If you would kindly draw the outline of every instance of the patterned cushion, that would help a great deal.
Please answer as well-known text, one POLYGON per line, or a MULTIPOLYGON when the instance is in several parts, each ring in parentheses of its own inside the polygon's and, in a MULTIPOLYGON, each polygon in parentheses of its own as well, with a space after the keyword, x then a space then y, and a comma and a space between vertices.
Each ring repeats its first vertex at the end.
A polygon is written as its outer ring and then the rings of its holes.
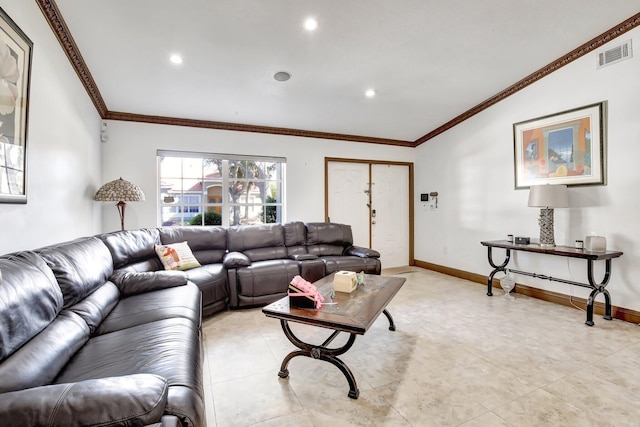
POLYGON ((202 266, 201 265, 194 256, 186 241, 167 245, 155 245, 155 250, 166 270, 186 270, 198 267, 202 266))

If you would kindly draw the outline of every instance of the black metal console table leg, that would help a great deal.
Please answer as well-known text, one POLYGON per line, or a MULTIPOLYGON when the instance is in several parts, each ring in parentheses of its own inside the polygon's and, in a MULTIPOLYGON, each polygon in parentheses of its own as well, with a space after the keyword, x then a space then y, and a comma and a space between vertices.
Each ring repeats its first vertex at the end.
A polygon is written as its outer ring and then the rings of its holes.
POLYGON ((612 311, 610 293, 605 289, 609 281, 611 272, 611 259, 607 259, 605 262, 605 274, 601 283, 597 284, 593 276, 593 260, 588 260, 588 280, 591 287, 593 289, 587 301, 587 319, 585 324, 592 327, 594 324, 593 320, 594 302, 598 294, 603 293, 605 300, 605 314, 602 319, 608 320, 612 320, 612 311))
POLYGON ((493 296, 492 289, 492 285, 493 279, 495 274, 499 272, 506 272, 506 267, 510 260, 510 249, 506 249, 506 255, 505 259, 502 264, 498 265, 495 264, 492 257, 492 247, 488 245, 488 258, 489 264, 495 269, 491 273, 488 278, 487 289, 487 296, 493 296))
POLYGON ((329 362, 338 368, 346 378, 349 384, 349 389, 348 396, 353 399, 358 399, 359 392, 354 375, 346 364, 336 356, 343 354, 351 348, 355 341, 356 334, 351 333, 347 342, 342 347, 336 348, 329 348, 327 347, 341 331, 335 331, 320 345, 309 344, 302 341, 294 335, 286 320, 281 320, 281 325, 285 335, 290 341, 293 344, 300 349, 289 353, 283 360, 278 376, 282 378, 287 378, 289 374, 287 367, 291 359, 297 356, 304 356, 329 362))

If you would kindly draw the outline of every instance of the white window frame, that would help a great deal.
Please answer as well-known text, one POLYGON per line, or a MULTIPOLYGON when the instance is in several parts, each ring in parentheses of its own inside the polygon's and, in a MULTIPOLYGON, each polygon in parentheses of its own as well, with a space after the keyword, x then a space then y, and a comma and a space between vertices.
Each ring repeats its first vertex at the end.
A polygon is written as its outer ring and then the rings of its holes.
MULTIPOLYGON (((168 204, 163 201, 162 190, 162 179, 167 177, 162 177, 161 161, 164 157, 204 159, 216 159, 222 161, 221 180, 222 189, 221 194, 223 200, 219 203, 211 203, 203 192, 199 205, 199 211, 203 213, 210 207, 220 207, 223 228, 231 225, 231 208, 237 206, 241 209, 255 209, 259 208, 263 211, 269 206, 279 206, 279 217, 276 222, 283 224, 286 220, 286 196, 285 192, 286 182, 286 158, 278 157, 252 156, 228 154, 177 151, 171 150, 157 150, 157 181, 158 197, 157 222, 159 226, 163 226, 163 208, 167 208, 168 204), (268 203, 261 200, 257 203, 249 203, 248 198, 234 204, 230 198, 229 191, 230 176, 229 161, 246 161, 280 163, 279 179, 266 179, 264 183, 274 181, 280 185, 280 202, 268 203)), ((184 222, 184 211, 191 212, 194 205, 190 203, 185 203, 181 200, 176 206, 178 212, 182 212, 184 222)), ((180 170, 179 176, 171 179, 190 180, 194 179, 183 177, 184 171, 180 170)), ((195 196, 181 193, 182 198, 195 196)), ((246 178, 247 183, 257 181, 246 178)), ((201 182, 204 188, 204 178, 201 182)))

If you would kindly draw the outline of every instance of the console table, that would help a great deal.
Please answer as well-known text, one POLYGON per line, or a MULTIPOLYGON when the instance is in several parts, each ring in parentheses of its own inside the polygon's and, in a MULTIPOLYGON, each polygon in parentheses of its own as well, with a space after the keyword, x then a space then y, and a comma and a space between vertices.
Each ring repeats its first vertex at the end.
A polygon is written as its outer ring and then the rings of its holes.
POLYGON ((497 241, 484 241, 480 243, 488 249, 488 260, 493 270, 488 278, 487 287, 487 295, 492 297, 492 283, 494 275, 499 272, 506 272, 512 251, 519 251, 566 257, 583 259, 587 260, 587 271, 588 283, 582 283, 514 269, 507 269, 511 272, 536 278, 544 279, 592 289, 587 302, 587 318, 585 324, 593 327, 593 307, 596 296, 602 292, 605 299, 605 320, 612 320, 610 293, 605 289, 610 279, 612 259, 619 257, 624 253, 617 251, 595 252, 565 246, 543 247, 538 244, 517 244, 504 240, 497 241), (593 262, 601 260, 605 261, 605 274, 601 283, 597 283, 593 276, 593 262), (505 260, 497 266, 492 259, 492 248, 501 248, 506 250, 505 260))

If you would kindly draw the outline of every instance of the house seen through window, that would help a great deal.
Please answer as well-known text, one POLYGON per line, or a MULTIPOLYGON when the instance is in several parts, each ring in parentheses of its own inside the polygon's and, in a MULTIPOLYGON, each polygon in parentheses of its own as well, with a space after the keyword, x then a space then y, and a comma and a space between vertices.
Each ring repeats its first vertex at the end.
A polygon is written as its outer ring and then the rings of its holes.
POLYGON ((159 193, 159 222, 164 226, 240 225, 249 224, 283 223, 284 211, 283 190, 286 159, 280 158, 253 157, 167 151, 159 150, 157 155, 158 159, 159 193))

